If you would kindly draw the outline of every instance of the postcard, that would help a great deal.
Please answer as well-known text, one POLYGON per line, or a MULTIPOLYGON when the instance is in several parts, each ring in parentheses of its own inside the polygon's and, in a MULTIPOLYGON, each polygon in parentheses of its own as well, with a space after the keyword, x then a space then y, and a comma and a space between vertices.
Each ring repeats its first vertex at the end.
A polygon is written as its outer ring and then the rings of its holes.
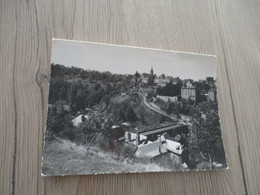
POLYGON ((132 47, 70 40, 52 39, 52 54, 50 68, 50 81, 47 118, 42 163, 42 176, 123 173, 181 171, 227 169, 218 109, 218 101, 216 79, 216 70, 217 64, 215 56, 164 50, 132 47))

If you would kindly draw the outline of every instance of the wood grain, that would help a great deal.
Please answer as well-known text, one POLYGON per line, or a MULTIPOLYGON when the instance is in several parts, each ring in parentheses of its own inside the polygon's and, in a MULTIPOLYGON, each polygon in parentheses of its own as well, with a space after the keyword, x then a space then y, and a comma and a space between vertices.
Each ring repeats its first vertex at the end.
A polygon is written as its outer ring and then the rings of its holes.
POLYGON ((259 153, 260 141, 259 129, 260 125, 260 80, 258 76, 260 72, 260 19, 260 3, 256 0, 221 0, 217 1, 189 0, 178 1, 174 0, 159 1, 155 0, 145 1, 127 0, 123 1, 115 0, 68 0, 64 1, 52 0, 26 0, 19 1, 11 0, 1 0, 0 5, 0 108, 1 112, 0 119, 0 194, 131 194, 260 194, 260 188, 258 184, 260 179, 260 157, 259 153), (219 93, 218 95, 225 148, 230 170, 225 171, 185 172, 132 174, 86 176, 40 177, 40 169, 42 150, 42 144, 47 104, 51 41, 51 37, 101 42, 155 48, 176 50, 217 55, 219 64, 217 72, 219 93))

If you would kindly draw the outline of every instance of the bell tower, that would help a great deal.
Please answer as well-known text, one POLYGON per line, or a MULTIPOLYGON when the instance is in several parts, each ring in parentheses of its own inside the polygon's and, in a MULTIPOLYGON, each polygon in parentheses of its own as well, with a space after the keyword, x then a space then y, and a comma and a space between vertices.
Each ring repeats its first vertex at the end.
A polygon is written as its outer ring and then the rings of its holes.
POLYGON ((153 77, 153 67, 151 67, 150 73, 153 77))

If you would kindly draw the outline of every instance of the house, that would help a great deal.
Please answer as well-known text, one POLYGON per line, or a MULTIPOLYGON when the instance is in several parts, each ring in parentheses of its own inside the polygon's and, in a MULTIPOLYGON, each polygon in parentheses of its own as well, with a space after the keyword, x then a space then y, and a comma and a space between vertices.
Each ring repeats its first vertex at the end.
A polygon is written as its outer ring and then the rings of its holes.
POLYGON ((168 125, 166 126, 160 127, 146 131, 140 132, 139 133, 137 129, 135 129, 135 131, 130 130, 126 130, 125 133, 125 142, 135 146, 136 147, 136 151, 135 155, 139 157, 155 157, 161 154, 168 152, 173 153, 179 155, 181 155, 184 149, 183 144, 181 140, 181 134, 186 133, 188 129, 186 125, 168 125), (172 132, 174 131, 175 133, 172 132))
POLYGON ((208 99, 212 100, 213 101, 217 100, 216 99, 216 89, 215 91, 212 87, 208 92, 208 99))
POLYGON ((153 69, 151 66, 150 74, 146 73, 141 74, 142 83, 148 83, 149 81, 149 80, 153 82, 154 82, 154 80, 156 77, 156 75, 154 75, 153 69))
POLYGON ((135 145, 137 148, 135 155, 135 156, 140 157, 148 157, 152 158, 167 152, 168 151, 172 152, 176 154, 181 155, 183 151, 183 147, 181 143, 177 142, 172 138, 170 136, 166 136, 166 133, 161 136, 159 134, 157 139, 153 141, 150 141, 147 136, 137 133, 130 132, 126 132, 125 135, 125 140, 127 143, 131 143, 135 145))
POLYGON ((161 137, 161 142, 166 150, 168 150, 176 154, 177 154, 181 155, 184 149, 183 150, 183 145, 180 145, 182 144, 178 142, 173 138, 168 135, 168 133, 164 133, 161 137))
POLYGON ((155 78, 154 83, 155 83, 159 86, 164 87, 166 84, 170 82, 170 80, 166 78, 155 78))
POLYGON ((82 122, 89 119, 89 116, 87 115, 83 115, 81 114, 79 115, 75 118, 72 120, 72 123, 74 127, 78 127, 82 122))
POLYGON ((169 80, 171 80, 173 84, 176 84, 181 81, 179 77, 173 77, 169 80))
POLYGON ((200 79, 199 78, 198 83, 204 83, 207 82, 203 79, 200 79))
POLYGON ((167 152, 166 148, 164 147, 163 146, 159 139, 155 141, 151 142, 151 141, 146 142, 148 143, 143 143, 139 145, 135 154, 135 156, 140 157, 145 157, 152 158, 160 155, 167 152))
POLYGON ((181 89, 181 95, 182 99, 190 100, 189 99, 196 101, 196 88, 194 86, 191 81, 187 81, 183 86, 181 89))
POLYGON ((136 70, 136 72, 132 78, 131 81, 132 84, 136 85, 140 84, 140 83, 142 80, 141 76, 136 70))
POLYGON ((176 96, 160 96, 158 95, 155 97, 165 102, 177 102, 178 101, 178 97, 176 96))
POLYGON ((163 74, 155 78, 154 83, 155 83, 159 86, 163 87, 168 83, 170 82, 170 79, 168 78, 163 74))
POLYGON ((147 73, 143 73, 142 75, 141 73, 141 79, 143 83, 148 83, 149 75, 151 75, 147 73))

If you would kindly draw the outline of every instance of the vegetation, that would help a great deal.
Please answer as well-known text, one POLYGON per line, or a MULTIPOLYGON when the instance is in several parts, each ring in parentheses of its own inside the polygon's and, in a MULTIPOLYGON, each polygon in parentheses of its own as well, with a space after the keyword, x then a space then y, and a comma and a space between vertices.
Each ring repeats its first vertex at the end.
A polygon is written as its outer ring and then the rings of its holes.
POLYGON ((163 96, 179 96, 181 93, 181 89, 182 83, 181 81, 176 84, 173 84, 171 81, 168 83, 163 87, 162 88, 160 87, 157 88, 157 94, 163 96))

